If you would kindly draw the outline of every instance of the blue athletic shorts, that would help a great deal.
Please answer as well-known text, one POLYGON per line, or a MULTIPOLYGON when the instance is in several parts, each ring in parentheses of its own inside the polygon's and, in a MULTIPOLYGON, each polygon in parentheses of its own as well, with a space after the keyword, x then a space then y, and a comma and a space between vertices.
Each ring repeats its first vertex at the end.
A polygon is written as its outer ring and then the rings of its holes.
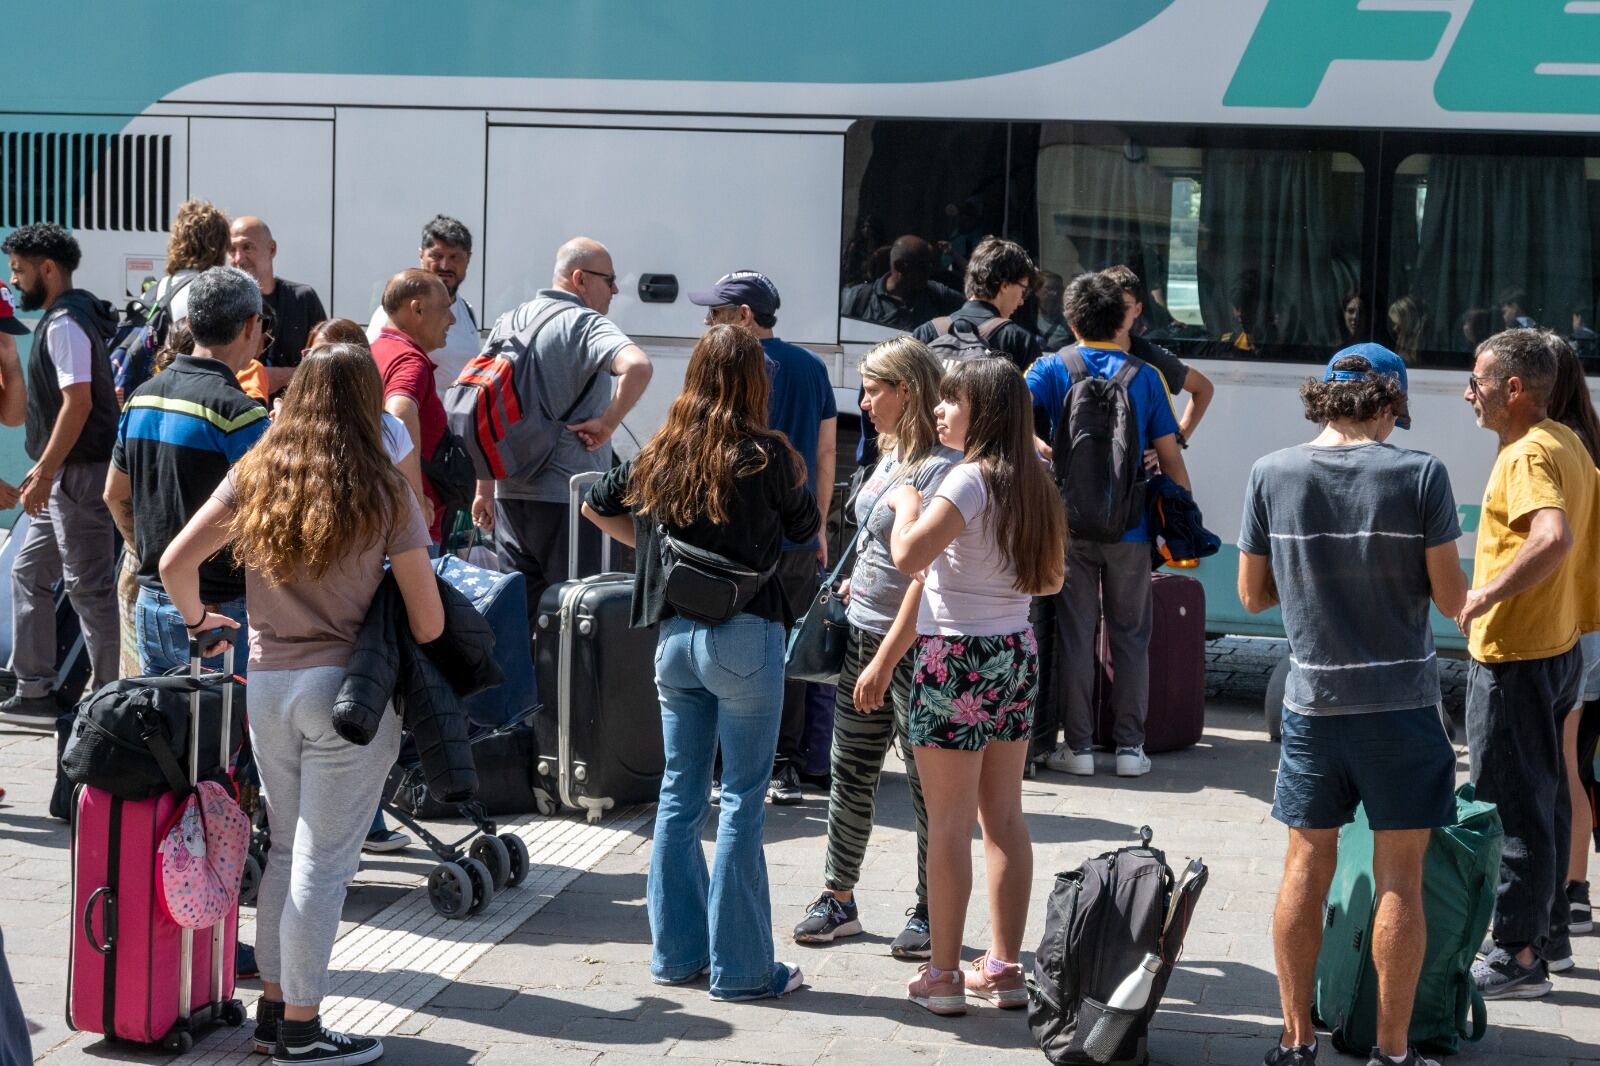
POLYGON ((1435 706, 1406 710, 1330 716, 1305 715, 1286 709, 1283 715, 1282 744, 1272 817, 1295 829, 1333 829, 1351 822, 1358 803, 1364 804, 1370 828, 1381 831, 1432 828, 1452 824, 1457 814, 1454 800, 1456 756, 1435 706))

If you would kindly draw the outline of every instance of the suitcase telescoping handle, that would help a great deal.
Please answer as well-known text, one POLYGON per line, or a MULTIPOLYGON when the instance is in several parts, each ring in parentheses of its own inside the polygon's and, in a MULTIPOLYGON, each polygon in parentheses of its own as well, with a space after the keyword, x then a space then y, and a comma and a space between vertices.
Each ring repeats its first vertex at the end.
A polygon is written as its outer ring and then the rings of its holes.
MULTIPOLYGON (((599 481, 605 474, 597 472, 585 472, 572 475, 569 484, 570 491, 569 526, 569 579, 575 580, 583 576, 579 569, 580 547, 580 535, 586 522, 581 513, 581 506, 590 487, 599 481)), ((600 536, 601 546, 600 573, 610 572, 611 566, 611 538, 602 532, 600 536)))
MULTIPOLYGON (((233 713, 235 648, 240 631, 219 628, 190 636, 190 677, 198 682, 202 675, 202 650, 222 638, 228 641, 223 655, 222 682, 222 719, 219 730, 219 765, 226 773, 231 753, 231 728, 233 713)), ((187 1021, 192 1014, 193 929, 184 926, 180 931, 179 1019, 187 1021)), ((211 926, 209 1003, 213 1009, 221 1007, 222 967, 226 917, 211 926)), ((196 684, 190 694, 190 735, 188 777, 191 785, 197 784, 199 779, 202 707, 201 686, 196 684)))

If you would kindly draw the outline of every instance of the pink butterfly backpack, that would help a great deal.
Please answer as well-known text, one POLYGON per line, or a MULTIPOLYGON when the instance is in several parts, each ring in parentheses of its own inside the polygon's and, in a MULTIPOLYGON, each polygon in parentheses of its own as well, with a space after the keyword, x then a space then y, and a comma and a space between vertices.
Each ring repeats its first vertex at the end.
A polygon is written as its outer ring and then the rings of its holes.
POLYGON ((223 785, 213 781, 202 781, 179 808, 177 815, 159 847, 158 887, 165 910, 177 925, 193 929, 209 928, 225 918, 236 905, 250 837, 250 821, 223 785))

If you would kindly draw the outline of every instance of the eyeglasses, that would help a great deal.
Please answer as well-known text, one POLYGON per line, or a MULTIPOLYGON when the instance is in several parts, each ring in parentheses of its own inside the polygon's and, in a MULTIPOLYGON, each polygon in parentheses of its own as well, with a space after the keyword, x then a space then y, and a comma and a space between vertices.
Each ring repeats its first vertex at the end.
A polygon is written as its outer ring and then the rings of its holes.
POLYGON ((1474 395, 1480 395, 1484 386, 1488 384, 1499 384, 1503 379, 1487 375, 1481 378, 1476 375, 1469 375, 1469 390, 1474 395))
POLYGON ((740 305, 725 304, 727 305, 716 305, 708 308, 704 317, 705 324, 710 325, 716 322, 720 312, 731 311, 736 315, 740 305))
POLYGON ((616 273, 604 273, 584 268, 577 268, 582 272, 600 278, 605 281, 608 286, 614 288, 616 287, 617 277, 616 273))

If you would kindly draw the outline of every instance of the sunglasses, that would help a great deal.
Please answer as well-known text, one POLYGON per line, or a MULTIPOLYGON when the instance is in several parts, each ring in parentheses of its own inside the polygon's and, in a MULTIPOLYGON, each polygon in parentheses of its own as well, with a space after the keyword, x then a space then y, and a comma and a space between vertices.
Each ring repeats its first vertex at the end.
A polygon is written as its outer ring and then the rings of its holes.
POLYGON ((1469 375, 1469 390, 1474 395, 1480 395, 1485 385, 1499 383, 1504 379, 1489 376, 1485 376, 1481 378, 1476 375, 1469 375))
POLYGON ((584 268, 578 268, 582 272, 597 277, 605 281, 607 285, 613 288, 617 288, 617 275, 614 273, 604 273, 584 268))

